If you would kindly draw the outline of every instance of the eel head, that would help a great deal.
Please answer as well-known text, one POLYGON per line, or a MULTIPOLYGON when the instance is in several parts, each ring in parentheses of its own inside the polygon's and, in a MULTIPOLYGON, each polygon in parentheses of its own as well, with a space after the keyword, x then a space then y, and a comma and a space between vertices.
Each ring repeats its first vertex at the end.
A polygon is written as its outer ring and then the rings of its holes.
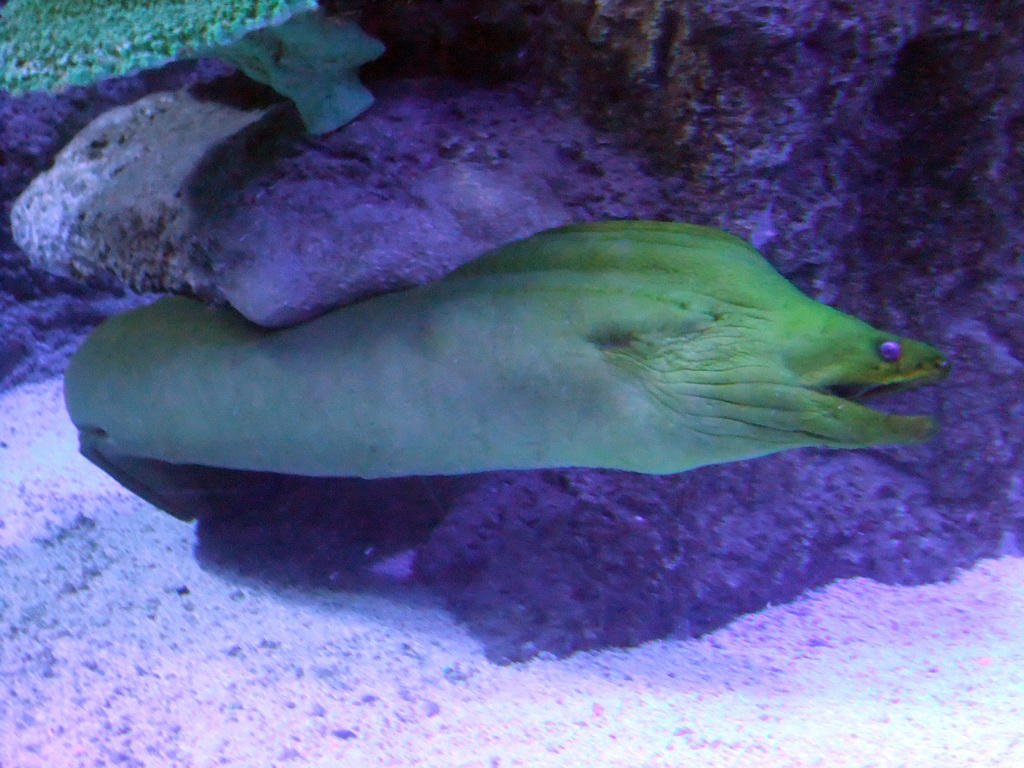
POLYGON ((895 415, 868 407, 863 401, 882 395, 941 381, 948 376, 951 366, 945 357, 931 345, 879 331, 858 319, 817 303, 813 308, 813 320, 808 312, 797 320, 797 327, 789 326, 787 342, 782 346, 781 362, 805 391, 809 407, 808 422, 813 432, 827 439, 827 444, 837 447, 851 447, 879 444, 917 443, 929 438, 935 431, 935 420, 926 416, 895 415))

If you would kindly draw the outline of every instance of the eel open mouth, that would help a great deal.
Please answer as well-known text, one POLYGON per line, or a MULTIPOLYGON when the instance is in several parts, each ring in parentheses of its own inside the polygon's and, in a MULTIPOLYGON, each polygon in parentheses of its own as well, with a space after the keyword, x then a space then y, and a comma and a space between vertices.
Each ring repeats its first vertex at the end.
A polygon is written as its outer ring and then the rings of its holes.
POLYGON ((867 400, 941 382, 950 374, 950 364, 946 359, 940 356, 912 372, 899 374, 888 381, 872 382, 840 382, 823 387, 822 391, 832 396, 858 403, 867 400))
POLYGON ((857 402, 919 387, 927 384, 934 383, 933 381, 912 380, 871 385, 863 384, 838 384, 824 388, 827 393, 840 398, 857 402))

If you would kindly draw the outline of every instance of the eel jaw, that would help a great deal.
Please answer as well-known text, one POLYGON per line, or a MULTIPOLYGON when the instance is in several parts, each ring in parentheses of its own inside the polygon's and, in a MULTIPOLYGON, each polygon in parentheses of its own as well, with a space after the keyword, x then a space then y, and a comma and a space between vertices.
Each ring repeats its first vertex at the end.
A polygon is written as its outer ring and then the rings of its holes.
POLYGON ((867 406, 864 401, 883 395, 940 382, 949 374, 949 364, 940 356, 929 364, 910 371, 894 371, 888 376, 872 375, 871 380, 842 381, 821 385, 811 388, 832 405, 829 409, 835 418, 844 425, 845 436, 830 444, 841 447, 865 447, 871 445, 918 444, 932 437, 937 429, 937 422, 930 416, 893 414, 867 406))

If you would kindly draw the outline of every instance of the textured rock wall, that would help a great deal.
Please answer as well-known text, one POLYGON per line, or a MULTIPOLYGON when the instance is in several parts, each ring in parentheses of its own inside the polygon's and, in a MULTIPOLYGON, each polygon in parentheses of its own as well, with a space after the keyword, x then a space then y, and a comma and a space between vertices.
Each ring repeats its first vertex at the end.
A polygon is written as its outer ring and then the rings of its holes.
POLYGON ((1014 162, 1012 139, 1020 106, 1022 16, 1014 3, 997 0, 976 3, 872 0, 854 5, 816 0, 565 0, 543 3, 515 0, 472 2, 385 2, 373 5, 378 32, 392 42, 390 54, 378 66, 389 73, 433 68, 447 74, 478 70, 507 77, 529 78, 577 102, 599 123, 650 149, 652 159, 679 182, 679 210, 747 229, 761 242, 777 241, 778 260, 791 269, 832 260, 834 247, 859 234, 862 215, 908 182, 932 174, 934 204, 920 207, 934 217, 952 192, 941 178, 960 167, 961 186, 975 198, 1005 201, 1001 209, 1020 236, 1020 209, 1003 176, 1014 162), (970 179, 970 169, 991 166, 997 174, 970 179))

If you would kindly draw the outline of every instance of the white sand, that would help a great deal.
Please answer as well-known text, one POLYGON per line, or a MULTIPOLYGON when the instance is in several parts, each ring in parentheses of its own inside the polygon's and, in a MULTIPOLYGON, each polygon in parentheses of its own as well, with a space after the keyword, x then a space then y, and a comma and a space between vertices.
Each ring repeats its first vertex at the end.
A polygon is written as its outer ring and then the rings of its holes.
POLYGON ((75 436, 62 408, 58 381, 0 394, 0 575, 0 767, 129 766, 619 766, 896 767, 1024 766, 1024 559, 985 562, 952 583, 897 589, 858 579, 836 584, 790 606, 774 607, 701 640, 653 642, 640 648, 498 667, 486 662, 475 640, 429 597, 331 593, 290 593, 200 570, 192 553, 194 530, 130 495, 77 454, 75 436))

